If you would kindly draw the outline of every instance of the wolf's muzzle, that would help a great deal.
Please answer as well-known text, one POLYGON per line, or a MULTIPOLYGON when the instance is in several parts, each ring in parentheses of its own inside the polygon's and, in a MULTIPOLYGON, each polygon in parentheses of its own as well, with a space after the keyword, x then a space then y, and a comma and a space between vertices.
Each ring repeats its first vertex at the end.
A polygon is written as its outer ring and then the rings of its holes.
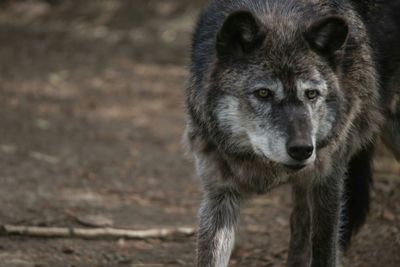
POLYGON ((305 161, 312 156, 314 151, 314 147, 312 139, 312 126, 310 120, 309 112, 304 104, 296 103, 297 104, 288 105, 285 110, 286 115, 288 119, 287 131, 288 135, 288 139, 286 145, 286 149, 289 156, 293 159, 299 162, 305 161))

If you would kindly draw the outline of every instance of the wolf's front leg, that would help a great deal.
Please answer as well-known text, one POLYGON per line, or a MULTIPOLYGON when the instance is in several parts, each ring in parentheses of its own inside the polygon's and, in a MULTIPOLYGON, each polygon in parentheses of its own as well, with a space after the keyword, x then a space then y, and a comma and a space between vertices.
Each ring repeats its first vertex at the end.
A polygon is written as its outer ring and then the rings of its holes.
POLYGON ((293 202, 294 208, 292 213, 290 222, 291 230, 290 246, 287 264, 288 267, 302 267, 309 266, 310 261, 311 247, 311 213, 309 199, 310 184, 305 182, 300 181, 292 184, 293 196, 293 202))
POLYGON ((235 228, 239 212, 240 198, 239 194, 230 188, 221 188, 206 192, 200 211, 199 217, 200 217, 197 245, 197 267, 224 267, 228 266, 229 261, 234 242, 235 228))
POLYGON ((313 186, 311 195, 312 199, 312 260, 311 267, 335 267, 338 265, 339 255, 338 241, 339 237, 339 225, 341 201, 342 197, 343 179, 343 173, 337 174, 329 177, 323 182, 319 182, 313 186))

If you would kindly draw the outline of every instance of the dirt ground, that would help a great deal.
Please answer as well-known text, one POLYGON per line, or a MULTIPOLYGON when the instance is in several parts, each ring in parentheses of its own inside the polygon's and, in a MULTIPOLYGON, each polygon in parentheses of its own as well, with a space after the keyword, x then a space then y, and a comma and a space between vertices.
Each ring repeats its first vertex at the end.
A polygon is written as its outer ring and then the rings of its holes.
MULTIPOLYGON (((169 0, 107 1, 50 0, 46 1, 3 1, 0 6, 0 224, 47 226, 83 227, 81 223, 96 215, 116 227, 138 229, 158 228, 196 225, 196 214, 201 195, 192 162, 185 156, 180 142, 184 126, 184 87, 186 78, 190 35, 194 21, 204 1, 169 0)), ((0 267, 86 267, 193 266, 194 238, 135 240, 96 240, 32 238, 0 235, 0 267)), ((247 203, 242 213, 238 239, 231 265, 251 267, 284 266, 289 236, 288 217, 291 209, 290 188, 284 187, 247 203)), ((390 267, 400 266, 400 179, 399 166, 395 165, 395 170, 377 174, 373 195, 373 207, 367 224, 356 238, 348 255, 350 266, 369 267, 381 266, 390 267)))

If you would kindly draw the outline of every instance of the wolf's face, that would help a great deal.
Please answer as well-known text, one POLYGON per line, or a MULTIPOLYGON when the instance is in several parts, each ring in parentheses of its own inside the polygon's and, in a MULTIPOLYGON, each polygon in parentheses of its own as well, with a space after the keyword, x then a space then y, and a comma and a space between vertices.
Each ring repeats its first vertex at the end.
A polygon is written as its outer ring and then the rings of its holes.
POLYGON ((217 45, 218 60, 215 70, 213 88, 219 92, 214 112, 220 129, 228 140, 229 149, 238 151, 251 151, 261 157, 294 168, 300 168, 313 163, 317 156, 318 149, 326 144, 339 113, 338 101, 341 96, 333 58, 343 46, 346 41, 348 30, 346 22, 339 17, 330 17, 314 23, 300 31, 298 26, 275 23, 268 27, 259 22, 248 12, 241 11, 228 17, 218 36, 217 45))

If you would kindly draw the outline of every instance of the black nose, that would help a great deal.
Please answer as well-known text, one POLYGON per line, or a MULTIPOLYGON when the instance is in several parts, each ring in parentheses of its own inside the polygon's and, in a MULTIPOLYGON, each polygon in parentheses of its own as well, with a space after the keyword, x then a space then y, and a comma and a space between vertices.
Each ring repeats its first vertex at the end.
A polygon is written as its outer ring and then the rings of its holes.
POLYGON ((294 159, 298 161, 303 161, 308 159, 312 156, 314 148, 312 144, 307 143, 303 142, 288 142, 287 147, 288 154, 294 159))

